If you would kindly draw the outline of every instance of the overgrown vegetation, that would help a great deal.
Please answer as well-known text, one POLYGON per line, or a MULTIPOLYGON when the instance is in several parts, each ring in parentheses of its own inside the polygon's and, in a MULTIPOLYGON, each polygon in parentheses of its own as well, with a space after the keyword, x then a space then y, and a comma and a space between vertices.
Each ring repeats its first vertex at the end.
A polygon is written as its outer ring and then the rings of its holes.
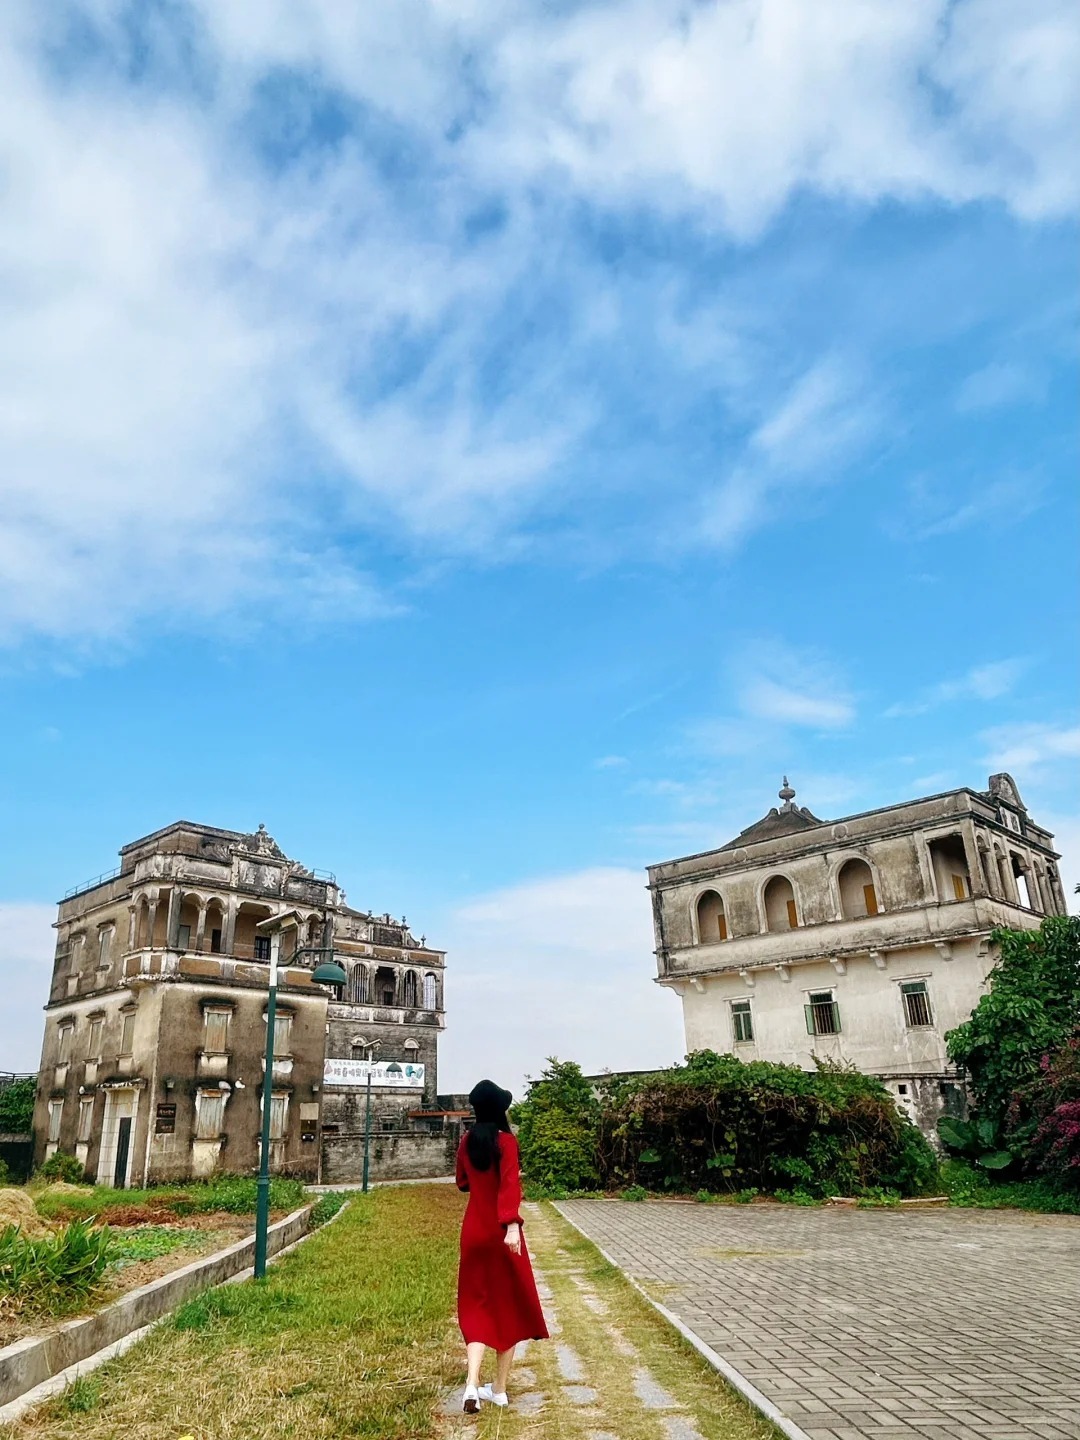
POLYGON ((36 1238, 25 1237, 16 1225, 0 1230, 0 1296, 9 1314, 15 1312, 60 1316, 77 1311, 100 1284, 115 1253, 114 1241, 108 1227, 95 1228, 86 1220, 75 1220, 57 1233, 36 1238))
POLYGON ((74 1155, 58 1150, 41 1165, 36 1172, 36 1178, 49 1182, 61 1182, 71 1184, 85 1183, 85 1165, 74 1155))
MULTIPOLYGON (((120 1190, 90 1185, 79 1191, 44 1192, 36 1197, 38 1212, 49 1220, 95 1216, 105 1220, 115 1217, 118 1223, 167 1223, 171 1217, 218 1212, 239 1215, 255 1214, 257 1183, 254 1178, 223 1174, 204 1183, 145 1189, 120 1190)), ((306 1193, 302 1181, 275 1175, 270 1182, 270 1206, 273 1211, 293 1211, 304 1203, 306 1193)))
POLYGON ((160 1258, 181 1249, 187 1248, 202 1249, 206 1241, 207 1232, 194 1228, 147 1225, 141 1225, 129 1231, 113 1232, 111 1263, 116 1267, 160 1258))
POLYGON ((316 1228, 326 1223, 336 1215, 348 1203, 349 1195, 339 1192, 324 1192, 318 1199, 312 1208, 310 1219, 311 1228, 316 1228))
POLYGON ((802 1204, 833 1194, 885 1196, 923 1194, 937 1181, 936 1161, 925 1139, 900 1113, 884 1086, 856 1071, 823 1065, 815 1072, 764 1062, 747 1063, 705 1050, 689 1057, 685 1064, 652 1075, 610 1081, 597 1097, 574 1064, 552 1060, 515 1111, 523 1166, 530 1181, 556 1195, 584 1188, 606 1188, 634 1198, 647 1191, 743 1196, 749 1192, 770 1194, 802 1204))
POLYGON ((969 1020, 946 1036, 950 1058, 966 1072, 974 1100, 972 1121, 941 1120, 938 1133, 951 1152, 987 1170, 1041 1181, 1040 1193, 1052 1198, 1056 1189, 1080 1193, 1080 918, 1050 916, 1037 931, 996 930, 991 938, 1000 948, 1000 957, 990 977, 990 986, 969 1020))
POLYGON ((32 1077, 14 1081, 0 1089, 0 1133, 26 1134, 31 1131, 36 1089, 36 1080, 32 1077))

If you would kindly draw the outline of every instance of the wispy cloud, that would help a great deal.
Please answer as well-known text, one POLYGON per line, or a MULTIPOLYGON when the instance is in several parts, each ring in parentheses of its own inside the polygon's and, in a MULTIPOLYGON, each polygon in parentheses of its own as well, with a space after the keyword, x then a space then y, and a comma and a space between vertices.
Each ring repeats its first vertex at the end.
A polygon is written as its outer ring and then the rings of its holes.
POLYGON ((982 525, 1001 525, 1020 522, 1044 504, 1045 484, 1040 476, 1032 474, 1007 477, 989 482, 973 482, 962 492, 936 478, 932 481, 924 477, 911 482, 908 491, 908 513, 902 525, 894 526, 894 534, 918 541, 945 536, 982 525))
POLYGON ((936 683, 910 700, 896 702, 883 712, 887 718, 908 717, 928 713, 944 705, 964 700, 988 701, 1000 698, 1011 691, 1030 663, 1023 657, 985 663, 973 666, 962 675, 936 683))
POLYGON ((855 703, 835 664, 822 655, 776 644, 762 644, 747 649, 742 661, 742 677, 737 687, 739 705, 744 714, 757 720, 772 721, 782 725, 828 729, 845 728, 855 719, 855 703))
POLYGON ((593 768, 602 770, 625 767, 629 763, 627 757, 613 754, 603 756, 596 759, 593 763, 593 768))
POLYGON ((1038 402, 1046 396, 1046 382, 1031 369, 1012 362, 993 362, 966 377, 957 391, 956 406, 962 412, 975 412, 1013 405, 1038 402))
POLYGON ((26 1072, 36 1071, 39 1063, 43 1022, 40 1017, 40 1009, 48 995, 49 979, 55 946, 55 934, 51 928, 56 916, 55 906, 36 902, 0 902, 0 933, 3 937, 3 971, 4 1003, 0 1010, 0 1050, 6 1068, 26 1072))
POLYGON ((1080 759, 1080 726, 1058 725, 1036 722, 995 727, 983 732, 981 738, 987 749, 987 762, 992 768, 1015 772, 1019 778, 1025 775, 1042 775, 1048 766, 1080 759))

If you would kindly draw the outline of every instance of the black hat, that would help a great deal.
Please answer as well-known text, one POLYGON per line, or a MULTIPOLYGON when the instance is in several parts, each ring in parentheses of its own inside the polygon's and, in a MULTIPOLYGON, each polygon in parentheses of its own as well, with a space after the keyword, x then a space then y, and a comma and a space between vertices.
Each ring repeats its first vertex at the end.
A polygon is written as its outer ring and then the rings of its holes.
POLYGON ((479 1123, 497 1123, 505 1115, 513 1101, 512 1093, 496 1085, 493 1081, 485 1079, 479 1082, 469 1094, 469 1102, 472 1106, 479 1123))

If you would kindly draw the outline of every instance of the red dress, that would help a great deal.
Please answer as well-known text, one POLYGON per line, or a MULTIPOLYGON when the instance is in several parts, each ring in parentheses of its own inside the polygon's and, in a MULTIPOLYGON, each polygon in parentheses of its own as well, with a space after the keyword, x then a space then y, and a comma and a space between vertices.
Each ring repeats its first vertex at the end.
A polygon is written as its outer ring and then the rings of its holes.
POLYGON ((465 1343, 480 1342, 498 1351, 508 1350, 524 1339, 546 1339, 548 1334, 524 1240, 518 1257, 505 1245, 505 1228, 512 1223, 521 1224, 521 1191, 518 1144, 512 1134, 499 1132, 500 1163, 486 1171, 476 1170, 468 1156, 465 1137, 457 1152, 456 1176, 458 1188, 470 1194, 462 1228, 458 1285, 458 1319, 465 1343))

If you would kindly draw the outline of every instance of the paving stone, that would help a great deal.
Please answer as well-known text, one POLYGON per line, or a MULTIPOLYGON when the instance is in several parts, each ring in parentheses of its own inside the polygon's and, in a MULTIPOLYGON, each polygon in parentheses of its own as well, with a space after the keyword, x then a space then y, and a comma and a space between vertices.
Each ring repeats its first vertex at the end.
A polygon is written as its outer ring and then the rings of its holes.
POLYGON ((777 1405, 819 1440, 1080 1440, 1080 1347, 1075 1344, 1075 1295, 1080 1292, 1080 1219, 964 1210, 869 1211, 775 1207, 631 1206, 575 1199, 558 1206, 622 1267, 777 1405))
POLYGON ((565 1344, 559 1344, 556 1348, 556 1356, 558 1369, 563 1379, 570 1382, 583 1382, 586 1378, 584 1366, 578 1354, 569 1346, 565 1344))
POLYGON ((534 1416, 542 1411, 546 1403, 546 1398, 541 1392, 529 1392, 511 1398, 511 1408, 517 1413, 527 1417, 534 1416))
POLYGON ((572 1404, 580 1406, 590 1406, 596 1404, 598 1399, 598 1393, 594 1388, 583 1385, 564 1385, 561 1392, 572 1404))
POLYGON ((667 1440, 705 1440, 696 1426, 684 1416, 676 1415, 665 1415, 663 1421, 667 1440))
POLYGON ((646 1408, 658 1410, 682 1409, 679 1401, 660 1385, 646 1368, 640 1367, 634 1371, 634 1389, 638 1398, 646 1408))

